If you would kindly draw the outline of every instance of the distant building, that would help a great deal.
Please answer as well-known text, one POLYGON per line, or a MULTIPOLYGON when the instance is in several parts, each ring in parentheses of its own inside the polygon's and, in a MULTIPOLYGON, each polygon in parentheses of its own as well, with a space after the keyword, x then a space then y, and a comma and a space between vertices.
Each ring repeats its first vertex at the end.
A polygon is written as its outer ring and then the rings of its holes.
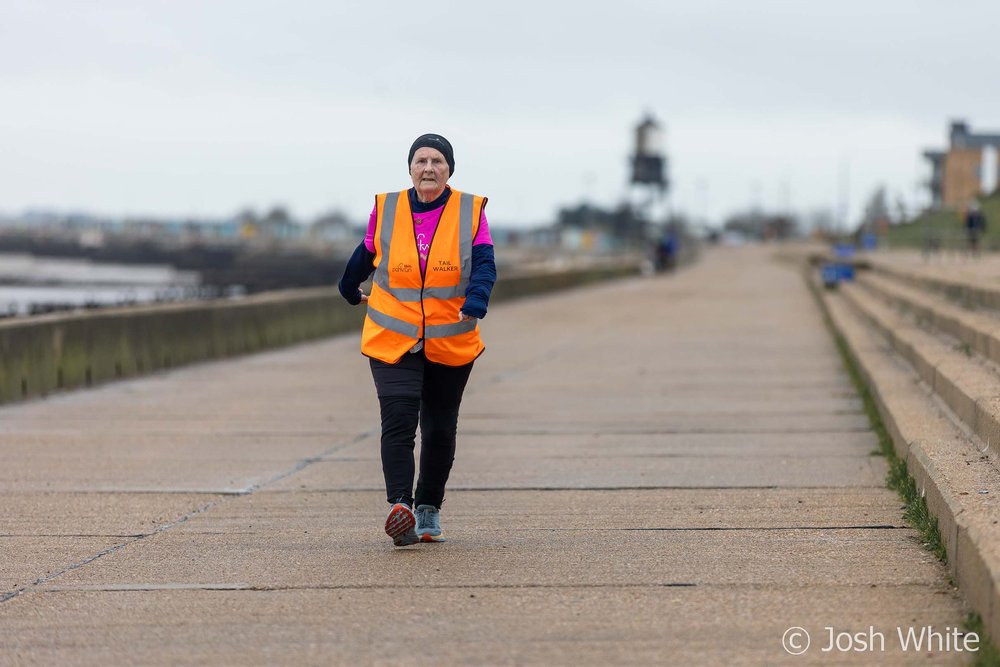
POLYGON ((1000 133, 972 133, 965 121, 952 121, 950 128, 948 150, 927 150, 922 154, 931 163, 931 175, 928 185, 934 207, 962 207, 971 199, 977 196, 991 193, 997 188, 997 175, 1000 168, 998 157, 1000 146, 1000 133))

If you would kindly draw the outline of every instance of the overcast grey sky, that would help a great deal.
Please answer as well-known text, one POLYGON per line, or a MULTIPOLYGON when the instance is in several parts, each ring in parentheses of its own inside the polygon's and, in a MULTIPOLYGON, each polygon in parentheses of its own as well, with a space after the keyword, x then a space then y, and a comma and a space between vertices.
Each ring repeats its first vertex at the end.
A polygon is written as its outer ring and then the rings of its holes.
POLYGON ((407 187, 406 151, 418 133, 438 131, 454 143, 457 167, 452 186, 488 195, 493 224, 534 224, 552 221, 556 208, 582 199, 612 205, 625 195, 633 126, 648 109, 665 123, 675 208, 715 219, 752 204, 808 210, 836 205, 841 175, 848 174, 853 217, 877 183, 915 204, 923 147, 944 146, 949 118, 967 118, 974 129, 1000 130, 999 46, 1000 2, 919 0, 808 2, 797 0, 571 3, 515 0, 502 3, 176 0, 0 0, 0 212, 40 207, 111 214, 226 216, 245 206, 287 205, 301 219, 338 207, 357 219, 367 215, 375 192, 407 187))

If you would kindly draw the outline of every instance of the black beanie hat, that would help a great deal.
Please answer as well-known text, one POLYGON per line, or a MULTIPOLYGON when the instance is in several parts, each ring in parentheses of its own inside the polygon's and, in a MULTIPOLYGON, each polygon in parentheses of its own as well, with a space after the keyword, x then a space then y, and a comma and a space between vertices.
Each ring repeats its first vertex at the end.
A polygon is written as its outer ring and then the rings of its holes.
POLYGON ((412 162, 415 152, 422 147, 429 147, 440 151, 444 156, 450 171, 450 175, 453 175, 455 170, 455 164, 452 146, 449 141, 442 136, 437 134, 424 134, 417 138, 413 143, 410 148, 407 161, 408 169, 412 162))

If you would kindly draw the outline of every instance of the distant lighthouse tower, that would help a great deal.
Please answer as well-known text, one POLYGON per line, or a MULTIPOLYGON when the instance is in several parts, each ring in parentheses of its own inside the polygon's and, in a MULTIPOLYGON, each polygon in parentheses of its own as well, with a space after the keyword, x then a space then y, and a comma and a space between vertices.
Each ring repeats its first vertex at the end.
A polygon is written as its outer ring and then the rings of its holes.
POLYGON ((645 117, 635 128, 635 137, 634 152, 631 159, 632 166, 630 184, 631 197, 635 209, 647 222, 651 222, 657 212, 653 210, 664 203, 669 186, 667 171, 668 161, 663 148, 663 131, 660 125, 651 114, 647 113, 645 117))

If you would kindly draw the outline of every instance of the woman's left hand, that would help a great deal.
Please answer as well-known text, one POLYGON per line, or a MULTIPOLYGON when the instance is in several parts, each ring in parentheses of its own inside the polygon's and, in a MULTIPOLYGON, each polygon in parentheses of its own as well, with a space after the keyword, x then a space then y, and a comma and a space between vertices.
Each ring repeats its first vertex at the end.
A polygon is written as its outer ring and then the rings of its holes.
POLYGON ((467 315, 464 311, 460 311, 460 321, 464 321, 468 320, 473 319, 472 316, 467 315))

